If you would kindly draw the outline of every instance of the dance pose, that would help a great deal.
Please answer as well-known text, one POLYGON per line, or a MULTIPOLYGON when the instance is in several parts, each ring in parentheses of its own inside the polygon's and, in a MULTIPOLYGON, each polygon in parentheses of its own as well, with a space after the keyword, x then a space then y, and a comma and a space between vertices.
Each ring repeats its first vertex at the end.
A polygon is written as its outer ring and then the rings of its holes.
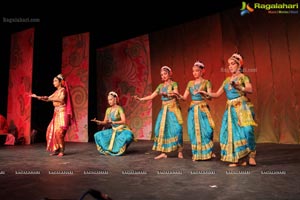
POLYGON ((56 90, 52 95, 48 96, 38 96, 35 94, 31 94, 30 96, 39 100, 45 101, 49 102, 50 100, 53 104, 54 108, 54 114, 52 119, 48 126, 46 134, 47 146, 48 151, 53 152, 49 155, 58 155, 59 157, 64 156, 65 145, 64 138, 67 131, 72 122, 75 122, 74 114, 72 106, 70 92, 67 83, 64 79, 63 75, 60 74, 53 78, 53 84, 56 90))
POLYGON ((203 75, 205 71, 205 67, 203 63, 197 61, 192 68, 193 72, 194 80, 189 81, 185 91, 184 96, 180 95, 180 99, 186 100, 190 93, 192 100, 189 107, 188 112, 188 118, 187 122, 188 134, 191 142, 192 154, 192 161, 201 160, 206 160, 210 159, 216 155, 213 152, 213 133, 215 125, 210 113, 209 107, 206 102, 204 97, 198 91, 205 91, 209 93, 211 92, 211 81, 203 79, 203 75))
POLYGON ((140 101, 153 100, 156 96, 161 95, 162 107, 158 115, 155 126, 155 133, 154 144, 152 150, 162 152, 153 159, 157 159, 168 158, 166 153, 178 150, 178 158, 183 158, 183 154, 182 151, 183 147, 182 130, 182 124, 183 122, 180 108, 179 107, 177 99, 178 91, 178 84, 171 79, 172 73, 171 67, 166 66, 161 67, 161 76, 163 83, 161 83, 151 95, 141 98, 137 96, 134 96, 135 99, 140 101))
POLYGON ((222 85, 216 93, 201 91, 201 93, 215 98, 219 97, 225 91, 227 98, 227 106, 223 117, 220 135, 221 155, 221 161, 230 162, 229 167, 235 167, 239 165, 244 166, 248 164, 244 158, 249 157, 249 165, 255 166, 256 164, 255 158, 256 152, 256 145, 254 133, 254 126, 257 126, 254 119, 253 105, 246 96, 248 93, 252 93, 252 86, 249 77, 242 73, 243 65, 243 57, 239 54, 235 53, 228 59, 229 69, 231 76, 226 78, 222 85))
POLYGON ((116 156, 119 156, 124 154, 127 148, 134 139, 134 136, 132 132, 126 124, 126 119, 124 111, 122 107, 119 104, 118 106, 119 100, 118 96, 116 92, 111 91, 108 95, 108 102, 109 106, 106 111, 104 120, 100 121, 95 119, 91 120, 98 124, 105 125, 110 124, 111 128, 97 132, 94 136, 96 145, 98 150, 100 154, 116 156))

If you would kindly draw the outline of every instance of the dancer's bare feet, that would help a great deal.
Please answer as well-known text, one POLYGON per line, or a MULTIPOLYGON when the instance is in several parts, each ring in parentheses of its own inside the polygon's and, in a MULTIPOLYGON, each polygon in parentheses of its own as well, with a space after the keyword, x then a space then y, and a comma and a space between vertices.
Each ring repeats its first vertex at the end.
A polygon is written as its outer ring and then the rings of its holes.
POLYGON ((247 162, 245 161, 241 161, 238 163, 233 163, 229 164, 229 167, 234 167, 243 166, 243 167, 247 166, 247 162))
POLYGON ((214 153, 212 153, 211 157, 214 158, 216 158, 216 154, 214 153))
POLYGON ((64 156, 64 153, 60 152, 58 155, 58 157, 60 157, 64 156))
POLYGON ((249 165, 252 166, 256 166, 256 162, 254 158, 250 157, 249 160, 249 165))
POLYGON ((56 151, 51 153, 48 155, 53 156, 58 155, 58 151, 57 153, 56 151))
POLYGON ((167 158, 167 155, 165 153, 161 153, 161 154, 155 157, 154 159, 156 160, 160 159, 167 158))
POLYGON ((182 152, 178 152, 178 158, 183 159, 183 153, 182 152))
POLYGON ((238 164, 241 166, 247 166, 247 162, 246 161, 244 161, 238 164))
POLYGON ((231 167, 237 167, 239 165, 236 163, 232 163, 227 166, 231 167))

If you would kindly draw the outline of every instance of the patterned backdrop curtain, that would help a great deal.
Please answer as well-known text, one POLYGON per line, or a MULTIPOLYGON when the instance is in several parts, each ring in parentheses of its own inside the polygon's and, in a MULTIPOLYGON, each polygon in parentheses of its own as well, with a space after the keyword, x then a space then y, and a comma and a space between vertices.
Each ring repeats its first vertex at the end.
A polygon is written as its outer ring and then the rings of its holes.
POLYGON ((18 137, 25 137, 25 144, 30 144, 31 122, 31 98, 27 95, 31 94, 32 88, 32 77, 33 55, 34 33, 34 27, 23 31, 12 34, 11 39, 11 55, 10 59, 9 80, 8 96, 7 115, 7 119, 9 124, 12 120, 18 129, 18 137))
POLYGON ((79 142, 88 142, 88 94, 89 58, 89 41, 90 37, 89 33, 80 34, 64 37, 63 40, 62 65, 62 72, 65 77, 70 89, 70 94, 71 92, 73 106, 77 123, 77 127, 74 125, 72 126, 66 135, 66 141, 79 142))
POLYGON ((127 123, 133 131, 137 139, 150 139, 152 132, 152 101, 144 102, 137 102, 131 97, 134 95, 143 96, 151 94, 152 90, 151 83, 151 74, 150 61, 149 42, 148 35, 144 35, 139 37, 111 45, 97 50, 97 106, 98 118, 103 119, 105 111, 108 105, 107 102, 107 93, 112 90, 118 93, 120 97, 120 103, 125 111, 127 123))

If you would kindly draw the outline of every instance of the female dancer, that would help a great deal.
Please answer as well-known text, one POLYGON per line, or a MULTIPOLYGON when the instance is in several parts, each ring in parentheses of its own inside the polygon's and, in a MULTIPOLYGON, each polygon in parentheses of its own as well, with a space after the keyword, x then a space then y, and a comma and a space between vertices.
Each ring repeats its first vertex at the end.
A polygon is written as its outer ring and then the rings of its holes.
POLYGON ((60 157, 64 155, 65 145, 64 138, 69 126, 71 125, 71 122, 75 122, 74 114, 71 101, 71 98, 68 86, 62 74, 60 74, 53 78, 53 84, 56 90, 52 95, 48 96, 38 96, 35 94, 30 95, 30 96, 39 100, 48 101, 53 102, 54 110, 54 114, 52 119, 48 126, 46 134, 47 146, 48 151, 53 152, 49 155, 57 155, 60 157))
POLYGON ((155 126, 155 133, 154 144, 152 150, 162 152, 158 155, 154 159, 168 158, 166 153, 178 150, 178 158, 183 158, 183 154, 182 151, 183 147, 182 130, 182 124, 183 122, 181 112, 177 101, 178 87, 177 83, 171 79, 172 73, 171 67, 165 66, 161 67, 161 76, 163 83, 161 83, 151 95, 142 98, 135 96, 133 97, 140 101, 151 100, 157 96, 161 94, 162 107, 158 115, 155 126))
POLYGON ((119 104, 118 106, 119 100, 118 96, 116 92, 111 91, 108 95, 108 103, 110 107, 106 109, 105 117, 103 121, 99 121, 95 119, 91 120, 99 124, 104 125, 111 124, 111 129, 108 129, 97 132, 94 136, 97 148, 100 154, 116 156, 119 156, 124 154, 127 148, 133 140, 134 136, 132 132, 125 123, 126 119, 124 111, 122 107, 119 104))
POLYGON ((255 156, 256 154, 255 148, 256 146, 254 132, 254 126, 257 126, 254 120, 253 106, 246 96, 247 93, 252 93, 252 86, 248 77, 242 73, 243 65, 243 57, 239 54, 235 53, 228 59, 229 69, 231 76, 226 78, 222 85, 216 93, 201 91, 200 93, 208 95, 215 98, 220 96, 225 91, 227 98, 227 108, 223 116, 222 125, 220 134, 221 156, 221 161, 230 162, 229 167, 235 167, 239 165, 245 166, 248 163, 242 159, 249 155, 249 165, 256 166, 255 156))
POLYGON ((198 91, 205 91, 209 93, 211 92, 211 81, 203 79, 203 75, 205 72, 205 67, 203 63, 197 61, 192 68, 195 80, 189 81, 185 91, 184 96, 180 95, 180 99, 186 100, 189 94, 191 94, 191 98, 192 100, 188 112, 188 121, 187 119, 188 134, 191 142, 192 152, 192 161, 201 160, 206 160, 210 159, 216 155, 213 152, 213 131, 215 125, 210 113, 209 108, 206 102, 204 97, 198 91))

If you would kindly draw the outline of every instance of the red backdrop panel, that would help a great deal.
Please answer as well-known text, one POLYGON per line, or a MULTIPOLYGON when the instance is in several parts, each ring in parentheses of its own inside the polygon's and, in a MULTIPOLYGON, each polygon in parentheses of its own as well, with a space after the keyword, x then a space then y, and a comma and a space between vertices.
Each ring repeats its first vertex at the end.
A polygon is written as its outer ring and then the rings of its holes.
POLYGON ((88 142, 88 86, 89 64, 89 33, 80 34, 64 37, 63 40, 62 67, 62 71, 70 88, 75 115, 77 122, 78 129, 74 126, 72 126, 66 135, 66 141, 79 142, 88 142))
POLYGON ((97 50, 97 77, 102 77, 97 79, 97 98, 98 102, 97 105, 98 116, 96 117, 103 119, 105 111, 108 105, 107 102, 107 93, 112 90, 117 92, 120 97, 120 105, 124 108, 126 116, 126 122, 130 127, 135 135, 136 138, 141 139, 150 139, 152 132, 152 122, 151 118, 152 114, 152 101, 142 102, 138 102, 133 99, 132 95, 144 96, 152 93, 151 81, 151 76, 149 44, 148 34, 142 36, 125 41, 103 48, 97 50))
POLYGON ((31 99, 27 95, 31 93, 32 87, 32 76, 33 56, 34 28, 12 34, 11 41, 11 54, 10 61, 9 80, 8 99, 7 118, 9 123, 12 119, 13 120, 18 129, 18 137, 25 137, 25 144, 30 144, 30 137, 31 129, 30 125, 31 121, 31 99))

